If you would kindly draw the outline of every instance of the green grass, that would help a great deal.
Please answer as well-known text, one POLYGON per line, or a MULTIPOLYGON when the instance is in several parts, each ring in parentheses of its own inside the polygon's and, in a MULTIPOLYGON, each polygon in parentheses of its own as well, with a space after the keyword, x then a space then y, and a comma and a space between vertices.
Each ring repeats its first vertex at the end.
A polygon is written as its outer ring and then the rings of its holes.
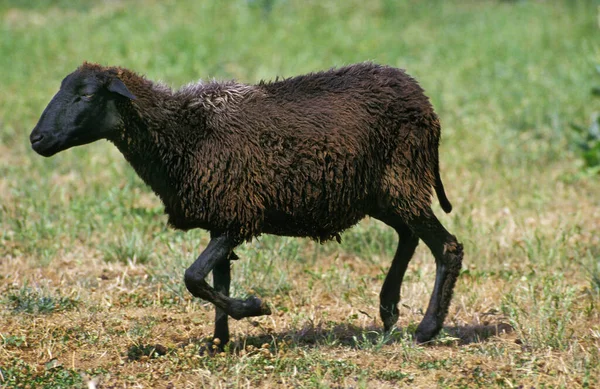
POLYGON ((38 315, 64 311, 76 308, 78 304, 78 299, 59 295, 55 296, 40 290, 33 290, 25 285, 17 291, 8 290, 6 297, 3 302, 8 307, 15 313, 26 313, 38 315))
POLYGON ((17 387, 26 387, 23 385, 28 385, 28 387, 42 387, 46 389, 59 389, 71 387, 83 387, 83 380, 80 372, 65 368, 59 363, 47 363, 40 372, 34 371, 30 365, 19 359, 12 359, 8 368, 0 367, 0 377, 3 377, 3 386, 8 388, 17 387))
POLYGON ((599 3, 593 0, 525 1, 398 1, 234 0, 229 2, 132 0, 98 2, 51 0, 27 2, 0 0, 0 297, 0 387, 82 387, 95 378, 101 387, 148 386, 273 387, 546 387, 594 387, 600 385, 600 179, 586 167, 578 144, 583 136, 570 125, 586 126, 600 104, 589 91, 597 82, 596 66, 600 64, 599 3), (168 229, 161 204, 108 142, 71 149, 48 160, 30 150, 28 135, 64 77, 85 60, 124 66, 176 87, 199 79, 232 78, 249 83, 368 60, 404 68, 424 86, 442 120, 441 172, 454 212, 445 216, 434 199, 434 207, 443 224, 465 244, 464 267, 443 333, 432 345, 416 346, 411 338, 427 304, 433 283, 435 262, 422 244, 406 272, 398 331, 383 335, 378 317, 378 293, 396 247, 396 233, 377 221, 367 220, 342 235, 342 244, 264 236, 236 250, 241 259, 233 264, 232 294, 242 297, 256 292, 271 304, 274 315, 231 323, 233 341, 224 354, 206 358, 198 353, 212 333, 213 307, 190 296, 182 282, 183 272, 209 242, 205 231, 176 232, 168 229))

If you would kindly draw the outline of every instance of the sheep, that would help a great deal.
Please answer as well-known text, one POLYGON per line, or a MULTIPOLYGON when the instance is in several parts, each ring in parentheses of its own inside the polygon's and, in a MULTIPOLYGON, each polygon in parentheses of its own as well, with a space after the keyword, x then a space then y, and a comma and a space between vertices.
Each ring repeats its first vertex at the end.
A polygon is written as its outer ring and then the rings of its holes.
POLYGON ((171 227, 182 230, 200 228, 210 232, 210 242, 184 275, 185 285, 191 294, 214 304, 216 309, 214 337, 222 348, 229 340, 228 316, 238 319, 271 314, 269 306, 254 295, 244 300, 230 297, 230 262, 238 258, 234 251, 237 246, 262 234, 311 238, 317 241, 340 240, 340 234, 367 216, 377 219, 395 229, 400 238, 397 249, 380 293, 380 315, 385 331, 391 331, 399 318, 398 306, 403 276, 420 240, 428 246, 436 261, 435 283, 427 310, 414 335, 416 342, 428 342, 439 333, 447 314, 463 257, 462 245, 440 223, 431 208, 433 188, 444 211, 448 213, 452 207, 446 196, 439 171, 438 151, 441 129, 438 117, 417 81, 402 70, 368 62, 252 85, 232 81, 191 83, 176 91, 121 67, 111 67, 85 62, 63 80, 60 89, 47 106, 30 136, 32 149, 46 158, 72 147, 106 139, 118 148, 140 177, 161 199, 171 227), (204 280, 212 270, 214 289, 204 280))

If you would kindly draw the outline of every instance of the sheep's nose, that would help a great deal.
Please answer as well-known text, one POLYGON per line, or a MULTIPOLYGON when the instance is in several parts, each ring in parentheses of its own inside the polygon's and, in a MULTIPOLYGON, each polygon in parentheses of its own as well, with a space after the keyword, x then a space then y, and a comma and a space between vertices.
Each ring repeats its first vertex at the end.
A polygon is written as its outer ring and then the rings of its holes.
POLYGON ((31 144, 34 144, 44 139, 44 135, 40 133, 36 133, 35 131, 33 132, 32 132, 30 136, 30 140, 31 144))

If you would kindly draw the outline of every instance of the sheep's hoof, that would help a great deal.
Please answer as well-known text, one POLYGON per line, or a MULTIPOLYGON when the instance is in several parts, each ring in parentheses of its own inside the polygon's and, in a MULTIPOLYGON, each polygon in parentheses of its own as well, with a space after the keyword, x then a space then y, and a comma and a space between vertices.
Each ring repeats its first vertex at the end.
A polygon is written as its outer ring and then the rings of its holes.
POLYGON ((416 343, 420 344, 425 343, 430 341, 438 334, 441 329, 441 326, 437 326, 434 322, 426 322, 424 319, 419 325, 416 330, 414 340, 415 338, 416 343))
POLYGON ((245 317, 249 317, 266 315, 270 315, 271 311, 267 303, 263 302, 258 298, 254 296, 251 296, 245 300, 236 300, 232 303, 231 308, 229 315, 235 319, 239 320, 245 317))
POLYGON ((200 347, 199 352, 199 356, 208 356, 213 357, 218 355, 224 352, 225 344, 222 344, 218 338, 215 338, 214 340, 206 342, 200 347))
POLYGON ((386 308, 383 304, 380 307, 380 316, 383 322, 384 326, 384 331, 389 332, 393 329, 398 320, 399 316, 399 311, 396 304, 387 305, 390 308, 386 308))

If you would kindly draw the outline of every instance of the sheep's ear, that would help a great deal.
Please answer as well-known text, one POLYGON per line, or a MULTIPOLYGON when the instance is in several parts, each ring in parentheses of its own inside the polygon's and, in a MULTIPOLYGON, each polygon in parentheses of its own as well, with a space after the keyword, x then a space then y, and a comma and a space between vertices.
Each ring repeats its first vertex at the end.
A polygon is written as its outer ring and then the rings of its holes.
POLYGON ((111 81, 108 86, 107 89, 112 92, 128 98, 132 100, 136 100, 136 96, 131 93, 127 88, 125 85, 119 78, 115 77, 111 81))

